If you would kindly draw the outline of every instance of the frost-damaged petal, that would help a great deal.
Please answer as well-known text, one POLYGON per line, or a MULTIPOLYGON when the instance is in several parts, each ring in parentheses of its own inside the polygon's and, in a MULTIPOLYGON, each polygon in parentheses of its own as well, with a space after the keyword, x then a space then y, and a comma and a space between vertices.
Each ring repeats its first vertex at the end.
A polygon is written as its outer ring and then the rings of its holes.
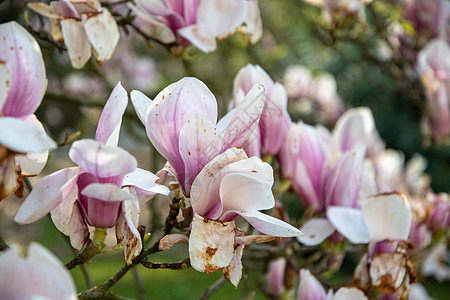
POLYGON ((228 266, 233 258, 235 242, 235 232, 236 228, 234 222, 223 222, 211 220, 196 214, 191 224, 192 227, 189 239, 189 254, 192 267, 198 271, 207 273, 208 274, 228 266))
POLYGON ((228 124, 222 124, 227 128, 218 128, 219 132, 224 132, 221 153, 232 147, 239 147, 247 140, 257 125, 264 107, 264 101, 265 97, 264 88, 261 84, 255 84, 247 94, 242 102, 237 107, 233 115, 228 124))
POLYGON ((65 19, 60 22, 65 45, 67 46, 69 58, 70 58, 72 66, 77 69, 79 69, 83 67, 91 56, 91 47, 82 22, 74 19, 65 19))
POLYGON ((221 140, 216 131, 215 125, 202 114, 200 112, 196 112, 193 116, 187 120, 180 132, 179 141, 179 150, 185 166, 185 181, 181 183, 187 195, 190 195, 191 186, 194 180, 206 164, 219 154, 221 142, 221 140))
POLYGON ((242 264, 241 260, 243 253, 244 247, 246 247, 242 244, 235 248, 233 257, 229 265, 223 270, 225 278, 236 288, 237 288, 242 276, 242 264))
POLYGON ((226 1, 218 0, 212 0, 208 1, 200 1, 197 12, 197 24, 204 26, 210 30, 215 37, 222 37, 232 33, 244 22, 247 14, 247 5, 245 0, 230 0, 226 1))
POLYGON ((0 59, 0 113, 2 110, 2 108, 7 98, 7 96, 11 87, 11 82, 12 76, 11 71, 8 66, 6 61, 4 61, 0 59))
POLYGON ((171 234, 164 236, 160 241, 158 246, 159 250, 167 250, 173 247, 173 245, 181 243, 187 243, 189 242, 189 238, 185 235, 181 234, 171 234))
POLYGON ((69 152, 69 156, 73 162, 75 162, 81 169, 94 175, 97 177, 103 178, 123 175, 134 172, 137 166, 137 162, 135 158, 125 150, 119 147, 107 146, 100 142, 88 139, 85 139, 74 142, 69 152))
POLYGON ((335 300, 366 300, 368 299, 365 295, 360 289, 353 287, 341 287, 336 293, 332 299, 335 300))
POLYGON ((88 39, 93 49, 94 57, 95 55, 96 60, 101 61, 109 59, 112 55, 116 47, 120 37, 120 35, 117 24, 115 20, 107 9, 102 8, 99 14, 86 18, 84 17, 87 15, 82 15, 83 19, 84 28, 88 39))
POLYGON ((110 202, 130 200, 130 194, 123 190, 119 187, 113 184, 107 183, 91 183, 84 188, 81 192, 81 194, 89 198, 97 199, 110 202))
MULTIPOLYGON (((220 202, 220 195, 219 191, 221 179, 217 175, 225 166, 248 158, 243 149, 231 148, 213 159, 205 166, 194 180, 191 191, 191 204, 195 212, 202 215, 205 215, 220 202)), ((218 218, 222 212, 220 203, 220 210, 213 217, 218 218)))
POLYGON ((265 214, 258 211, 233 211, 248 221, 254 228, 263 233, 269 235, 279 237, 295 237, 300 236, 304 234, 299 230, 291 225, 285 222, 278 219, 265 214))
POLYGON ((408 197, 402 193, 393 193, 391 194, 384 194, 368 198, 362 205, 362 212, 363 218, 368 228, 371 242, 375 242, 386 239, 399 240, 406 240, 409 235, 412 219, 411 210, 408 197))
POLYGON ((351 243, 356 244, 365 244, 369 242, 369 232, 367 227, 363 219, 361 210, 353 208, 347 207, 334 206, 330 206, 326 211, 327 217, 339 233, 348 239, 351 243))
POLYGON ((149 107, 152 102, 152 100, 146 96, 146 95, 141 92, 136 90, 132 90, 130 94, 130 97, 135 110, 137 115, 142 123, 146 126, 146 117, 147 111, 149 107))
POLYGON ((126 175, 125 176, 122 186, 132 186, 136 190, 137 194, 152 195, 157 194, 169 195, 170 191, 167 187, 161 184, 157 183, 160 178, 152 173, 143 169, 137 168, 135 171, 126 175))
POLYGON ((68 201, 68 197, 72 194, 72 190, 76 187, 76 180, 80 172, 79 168, 76 167, 72 168, 67 168, 56 172, 41 179, 28 196, 17 212, 14 218, 15 221, 20 224, 26 224, 34 222, 41 218, 56 207, 63 201, 68 201))
MULTIPOLYGON (((4 116, 11 116, 18 117, 34 113, 41 102, 46 88, 46 75, 44 63, 41 51, 39 45, 29 32, 17 23, 13 21, 0 25, 0 61, 7 62, 9 70, 11 73, 10 88, 1 111, 4 116)), ((0 89, 5 88, 1 84, 0 89)))
POLYGON ((0 297, 3 299, 64 299, 73 300, 77 299, 77 295, 74 283, 69 273, 61 262, 48 250, 36 243, 31 243, 28 249, 28 253, 26 257, 22 257, 15 248, 10 248, 1 253, 0 258, 0 265, 2 272, 0 279, 0 297))
POLYGON ((63 16, 58 8, 57 10, 56 8, 43 3, 37 2, 33 2, 35 3, 28 3, 27 7, 39 14, 48 18, 61 19, 63 16))
POLYGON ((328 298, 324 289, 318 280, 313 276, 309 270, 305 269, 300 269, 300 282, 298 290, 298 299, 311 299, 324 300, 328 298))
POLYGON ((111 93, 105 105, 101 115, 98 122, 95 140, 111 146, 117 146, 119 138, 120 129, 122 121, 122 117, 126 109, 128 102, 128 96, 126 90, 122 86, 119 81, 111 93))
POLYGON ((301 243, 308 246, 313 246, 318 245, 321 243, 332 234, 334 233, 335 229, 331 223, 327 219, 323 218, 312 218, 305 223, 300 229, 306 235, 297 237, 297 240, 301 243))
POLYGON ((56 143, 50 138, 47 135, 42 129, 31 124, 23 120, 11 117, 2 117, 0 120, 0 144, 13 151, 21 153, 35 152, 41 152, 50 149, 56 148, 56 143))
POLYGON ((277 237, 266 235, 250 235, 246 236, 240 236, 236 237, 236 244, 249 245, 253 242, 259 243, 263 243, 272 241, 276 239, 279 239, 279 237, 277 237))
POLYGON ((179 138, 180 132, 185 123, 198 111, 207 117, 212 123, 216 123, 217 117, 217 103, 214 96, 203 82, 195 78, 186 77, 177 82, 170 85, 158 94, 148 108, 146 118, 146 128, 149 139, 161 155, 167 159, 172 167, 179 182, 184 182, 184 177, 185 167, 179 151, 179 138))
POLYGON ((222 202, 224 212, 231 210, 262 210, 271 209, 275 204, 275 202, 271 187, 258 178, 253 177, 249 174, 235 173, 230 173, 223 177, 220 187, 220 198, 222 202))
POLYGON ((371 281, 374 286, 378 288, 381 292, 388 293, 394 293, 400 286, 403 282, 407 274, 407 270, 405 266, 406 262, 405 257, 403 253, 377 253, 373 259, 369 269, 371 281))
POLYGON ((126 188, 126 190, 129 195, 130 200, 124 201, 122 207, 122 211, 125 219, 126 225, 124 229, 130 231, 124 236, 127 238, 126 247, 124 247, 126 264, 129 265, 131 264, 133 259, 141 252, 142 248, 142 242, 140 234, 136 227, 138 227, 140 210, 139 201, 135 192, 133 188, 126 188))

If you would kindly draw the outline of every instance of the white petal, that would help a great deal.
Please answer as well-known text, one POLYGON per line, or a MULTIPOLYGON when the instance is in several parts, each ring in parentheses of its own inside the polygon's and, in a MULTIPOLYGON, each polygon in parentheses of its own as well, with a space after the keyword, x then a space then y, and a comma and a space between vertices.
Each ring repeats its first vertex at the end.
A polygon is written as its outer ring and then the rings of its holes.
POLYGON ((82 22, 74 19, 69 18, 61 21, 60 23, 65 45, 67 46, 68 52, 69 57, 74 68, 79 69, 83 67, 91 56, 91 46, 88 39, 82 22))
POLYGON ((2 117, 0 120, 0 144, 9 149, 16 152, 23 153, 33 152, 36 153, 51 149, 56 148, 56 143, 51 139, 47 135, 42 129, 20 119, 9 117, 2 117))
POLYGON ((125 229, 129 230, 129 233, 124 236, 128 236, 126 246, 124 249, 125 253, 125 258, 127 265, 131 264, 133 259, 141 252, 142 248, 142 242, 140 234, 137 228, 139 224, 139 218, 140 210, 139 201, 136 194, 133 189, 127 188, 126 190, 130 195, 131 199, 123 202, 122 209, 124 218, 127 225, 125 229))
POLYGON ((332 234, 334 233, 335 229, 331 223, 327 219, 321 218, 312 218, 305 223, 300 229, 306 236, 300 236, 296 238, 301 243, 308 246, 313 246, 318 245, 321 243, 332 234))
POLYGON ((412 219, 411 210, 408 199, 404 193, 394 193, 392 194, 383 194, 369 198, 363 203, 362 210, 363 218, 369 230, 370 238, 372 242, 380 241, 385 239, 400 240, 406 240, 409 235, 412 219))
POLYGON ((268 235, 280 237, 294 237, 304 235, 301 231, 289 224, 285 222, 258 211, 234 211, 237 213, 249 222, 254 228, 263 233, 268 235))
POLYGON ((243 254, 244 246, 245 245, 240 245, 235 248, 233 257, 230 263, 227 267, 224 268, 224 275, 227 280, 236 288, 237 288, 242 276, 242 264, 241 259, 243 254))
POLYGON ((6 61, 4 61, 0 60, 0 112, 2 109, 3 105, 5 102, 9 91, 11 87, 11 80, 12 78, 11 71, 8 66, 6 61))
POLYGON ((92 198, 99 199, 105 201, 124 201, 130 199, 130 194, 123 190, 119 187, 113 184, 103 183, 92 183, 85 187, 81 192, 81 194, 87 197, 92 198))
POLYGON ((159 194, 167 195, 171 192, 167 187, 161 184, 157 183, 160 179, 159 177, 150 172, 143 169, 137 168, 135 171, 126 175, 123 182, 122 186, 133 186, 138 194, 150 195, 159 194))
POLYGON ((192 267, 198 271, 207 273, 211 273, 228 266, 233 258, 235 242, 235 226, 234 221, 230 222, 221 222, 208 219, 200 216, 196 214, 191 224, 191 233, 189 239, 189 254, 192 267))
POLYGON ((330 206, 327 211, 327 217, 339 233, 348 239, 351 243, 356 244, 365 244, 369 242, 369 231, 363 219, 361 210, 353 208, 347 207, 334 206, 330 206))
POLYGON ((353 287, 341 287, 336 293, 333 298, 333 300, 366 300, 368 299, 365 295, 360 289, 353 287))
POLYGON ((189 238, 185 235, 181 234, 168 234, 161 239, 158 246, 159 250, 167 250, 173 247, 173 245, 181 243, 187 243, 189 242, 189 238))
POLYGON ((88 19, 83 19, 84 27, 87 37, 89 41, 92 46, 95 57, 98 61, 108 60, 112 55, 116 47, 119 40, 120 36, 117 24, 115 20, 107 9, 101 8, 101 13, 87 18, 88 19))
POLYGON ((186 39, 199 49, 204 52, 210 52, 215 50, 217 46, 216 42, 216 38, 213 32, 207 26, 195 25, 190 25, 192 26, 187 26, 178 30, 178 34, 186 39))
POLYGON ((41 218, 57 206, 64 201, 74 201, 71 197, 74 188, 76 188, 76 180, 80 172, 80 168, 66 168, 49 175, 41 179, 28 196, 17 212, 14 218, 15 221, 21 224, 26 224, 31 223, 41 218))
POLYGON ((152 102, 152 100, 146 96, 146 95, 141 92, 136 90, 132 90, 130 94, 130 97, 135 110, 141 122, 146 126, 146 117, 147 111, 149 107, 152 102))

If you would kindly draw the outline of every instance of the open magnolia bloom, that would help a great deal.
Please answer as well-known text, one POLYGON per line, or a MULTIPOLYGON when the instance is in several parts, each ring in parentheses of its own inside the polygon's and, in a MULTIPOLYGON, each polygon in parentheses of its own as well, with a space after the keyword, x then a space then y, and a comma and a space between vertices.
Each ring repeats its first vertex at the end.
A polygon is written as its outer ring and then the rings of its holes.
POLYGON ((313 276, 309 270, 305 269, 300 269, 300 282, 298 290, 298 300, 312 300, 310 299, 319 300, 366 300, 368 299, 360 289, 353 287, 343 287, 339 289, 335 294, 331 288, 327 294, 325 290, 317 278, 313 276))
POLYGON ((365 15, 364 6, 373 0, 304 0, 311 4, 316 6, 323 7, 323 15, 325 19, 328 23, 333 23, 338 22, 344 18, 349 17, 355 18, 356 17, 365 20, 365 15))
POLYGON ((0 298, 12 300, 33 299, 41 299, 58 300, 62 299, 73 300, 77 299, 77 292, 73 281, 68 271, 55 255, 39 244, 35 243, 31 243, 28 249, 26 257, 22 256, 16 248, 9 248, 0 253, 0 269, 2 273, 0 277, 0 298))
POLYGON ((241 146, 250 136, 257 125, 264 105, 264 87, 257 83, 247 94, 241 104, 231 111, 217 123, 217 102, 214 96, 204 83, 197 79, 187 77, 163 89, 152 101, 139 91, 131 91, 131 100, 140 119, 145 126, 149 139, 158 151, 168 162, 170 171, 177 179, 185 196, 189 197, 193 181, 207 163, 212 159, 229 148, 241 146))
POLYGON ((275 83, 265 71, 260 66, 249 64, 240 70, 236 76, 233 83, 233 107, 237 106, 245 99, 245 95, 249 92, 254 85, 258 83, 263 85, 265 90, 265 99, 264 108, 261 114, 257 129, 254 134, 249 140, 250 144, 245 147, 246 153, 251 156, 272 155, 276 155, 280 150, 282 142, 284 141, 292 122, 287 109, 287 93, 284 87, 279 83, 275 83))
POLYGON ((49 5, 39 2, 35 2, 28 4, 29 8, 42 15, 50 19, 51 27, 51 35, 57 41, 64 41, 73 67, 78 69, 84 66, 93 53, 96 60, 100 62, 107 60, 111 57, 119 40, 120 36, 117 24, 110 12, 106 9, 101 7, 99 0, 62 0, 60 1, 52 1, 49 5))
POLYGON ((40 173, 47 162, 48 150, 56 147, 55 142, 47 136, 42 125, 34 114, 41 102, 46 88, 46 76, 44 63, 39 45, 33 37, 21 26, 14 21, 0 25, 0 74, 0 201, 15 192, 18 197, 23 196, 23 185, 22 176, 34 176, 40 173))
POLYGON ((167 44, 175 42, 184 46, 192 44, 204 52, 214 51, 216 48, 216 38, 223 39, 230 35, 236 31, 244 32, 252 44, 257 42, 261 37, 263 32, 259 8, 256 0, 230 0, 226 1, 216 0, 137 0, 135 5, 129 4, 129 7, 138 15, 134 23, 145 32, 151 36, 167 44))
POLYGON ((410 253, 411 244, 407 241, 410 232, 412 217, 409 201, 405 194, 399 193, 383 194, 369 198, 363 202, 361 210, 342 207, 330 207, 327 212, 328 218, 339 232, 354 244, 369 243, 368 253, 364 255, 355 271, 354 284, 365 291, 370 290, 372 286, 377 288, 382 293, 390 294, 397 292, 400 299, 408 299, 409 289, 409 284, 417 281, 415 270, 410 253))
POLYGON ((138 254, 142 247, 141 239, 137 230, 139 211, 139 202, 136 194, 151 195, 158 193, 168 195, 168 188, 157 183, 159 178, 150 172, 137 168, 137 163, 134 157, 123 149, 117 146, 122 116, 125 111, 128 100, 127 94, 119 82, 112 92, 99 119, 95 140, 86 139, 74 142, 69 152, 69 156, 78 167, 66 168, 45 177, 37 184, 18 211, 14 219, 17 223, 26 224, 36 221, 51 211, 52 219, 58 229, 70 237, 72 246, 80 250, 89 236, 88 225, 98 228, 110 228, 115 226, 118 244, 125 237, 127 241, 126 254, 126 259, 129 264, 132 258, 138 254))
POLYGON ((270 209, 276 204, 271 189, 273 182, 273 170, 271 166, 255 156, 249 159, 242 148, 231 148, 211 160, 201 171, 193 183, 191 193, 191 204, 195 214, 189 240, 189 252, 192 266, 198 271, 210 273, 223 268, 225 276, 235 287, 239 283, 242 271, 241 258, 244 246, 254 241, 259 242, 269 241, 277 237, 294 237, 302 234, 298 229, 280 220, 259 211, 270 209), (240 215, 255 228, 268 236, 247 236, 235 226, 234 219, 240 215))
POLYGON ((423 49, 419 52, 417 69, 424 87, 427 100, 427 116, 424 121, 425 126, 430 129, 425 130, 425 134, 431 131, 431 136, 438 144, 450 136, 450 47, 448 41, 442 38, 436 38, 427 43, 423 49))

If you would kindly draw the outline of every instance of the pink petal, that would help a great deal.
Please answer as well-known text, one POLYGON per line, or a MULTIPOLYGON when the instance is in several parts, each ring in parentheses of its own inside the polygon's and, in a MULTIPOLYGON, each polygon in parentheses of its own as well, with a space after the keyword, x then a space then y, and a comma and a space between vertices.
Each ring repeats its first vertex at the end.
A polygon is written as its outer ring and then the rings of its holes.
POLYGON ((292 182, 293 187, 296 192, 301 195, 301 199, 307 207, 315 207, 315 211, 319 211, 323 210, 323 204, 320 198, 320 196, 316 191, 313 184, 312 179, 308 173, 306 168, 302 160, 297 160, 296 165, 294 179, 292 182))
POLYGON ((243 101, 239 95, 242 91, 244 95, 249 92, 254 85, 258 83, 264 87, 266 94, 271 94, 274 83, 270 76, 258 65, 249 64, 244 67, 240 69, 238 73, 235 77, 233 83, 233 97, 236 106, 243 101))
POLYGON ((187 195, 189 195, 192 183, 202 169, 208 162, 219 154, 221 140, 216 131, 215 125, 202 114, 197 111, 192 118, 188 119, 180 132, 179 146, 180 150, 180 154, 183 160, 185 167, 185 182, 181 183, 187 195))
POLYGON ((218 124, 219 131, 223 137, 221 152, 233 147, 240 147, 251 135, 251 134, 257 125, 264 107, 264 100, 265 96, 264 91, 264 87, 260 84, 255 84, 245 97, 243 101, 238 105, 234 111, 229 112, 233 114, 229 120, 228 124, 223 124, 220 128, 218 124))
POLYGON ((0 144, 5 147, 13 151, 21 153, 27 153, 32 152, 36 153, 51 149, 56 148, 56 143, 51 139, 47 135, 42 129, 23 120, 11 117, 2 117, 0 120, 0 144))
POLYGON ((363 218, 369 230, 370 241, 375 242, 386 239, 397 240, 406 240, 409 235, 411 225, 412 217, 409 201, 405 194, 401 193, 395 193, 391 194, 384 194, 368 198, 362 205, 362 210, 363 218))
POLYGON ((295 123, 291 123, 290 127, 284 141, 282 143, 278 157, 281 166, 281 170, 284 178, 293 180, 295 176, 296 165, 296 161, 300 150, 300 135, 299 130, 300 130, 299 126, 295 123))
POLYGON ((146 123, 146 117, 147 111, 149 107, 152 102, 152 100, 146 96, 146 95, 139 91, 135 90, 134 90, 130 92, 130 97, 135 110, 140 120, 144 125, 145 127, 146 123))
POLYGON ((68 18, 61 21, 60 23, 65 45, 67 46, 68 53, 71 63, 74 68, 79 69, 83 67, 91 56, 91 47, 82 22, 75 19, 68 18))
POLYGON ((136 190, 137 194, 148 195, 160 194, 167 195, 170 193, 170 190, 165 186, 159 183, 160 178, 152 173, 142 169, 138 168, 133 172, 125 175, 122 186, 132 186, 136 190))
POLYGON ((289 224, 285 222, 258 211, 234 211, 242 217, 248 221, 254 228, 263 233, 268 235, 280 237, 295 237, 303 235, 301 231, 289 224))
POLYGON ((352 244, 365 244, 369 242, 369 232, 367 227, 362 217, 361 210, 353 208, 347 207, 334 206, 330 206, 326 211, 327 217, 339 233, 349 240, 352 244))
POLYGON ((300 269, 300 284, 298 290, 298 300, 307 300, 311 299, 318 300, 327 300, 327 295, 324 289, 318 280, 313 276, 309 270, 305 269, 300 269))
POLYGON ((84 171, 92 174, 97 177, 104 178, 125 175, 134 171, 137 166, 137 162, 134 157, 122 148, 118 147, 107 146, 100 142, 88 139, 85 139, 74 142, 69 152, 69 157, 84 171))
POLYGON ((296 239, 301 243, 307 246, 313 246, 318 245, 335 232, 335 229, 331 223, 327 219, 323 218, 312 218, 305 223, 300 229, 306 236, 300 236, 296 239))
POLYGON ((98 14, 85 18, 85 13, 83 16, 83 23, 87 38, 93 50, 93 53, 97 61, 103 61, 111 58, 119 40, 120 36, 117 23, 109 11, 104 8, 102 8, 97 12, 98 14))
POLYGON ((12 76, 11 71, 8 66, 7 62, 0 59, 0 109, 0 113, 7 98, 7 96, 11 88, 11 84, 12 76))
POLYGON ((198 111, 207 117, 214 124, 217 119, 217 103, 215 98, 203 82, 194 78, 184 78, 179 81, 170 85, 158 94, 148 109, 146 119, 146 128, 149 139, 161 155, 167 159, 174 170, 180 183, 184 181, 185 166, 179 151, 179 138, 180 132, 185 123, 198 111))
POLYGON ((79 168, 76 167, 72 168, 66 168, 49 175, 41 179, 28 196, 17 212, 14 218, 15 221, 20 224, 26 224, 34 222, 46 215, 49 212, 58 206, 62 201, 72 201, 71 197, 73 191, 76 187, 76 180, 80 172, 79 168))
MULTIPOLYGON (((4 116, 11 116, 18 117, 26 115, 33 114, 41 102, 46 88, 46 75, 44 63, 39 45, 29 32, 17 23, 13 21, 0 25, 0 61, 7 62, 10 73, 11 80, 9 81, 10 87, 5 101, 1 111, 4 116)), ((5 76, 1 76, 3 81, 5 76)), ((4 88, 2 83, 1 89, 4 88)))
POLYGON ((267 185, 260 179, 244 173, 229 173, 223 177, 220 187, 220 196, 223 206, 223 211, 226 212, 230 210, 263 210, 270 209, 276 204, 272 193, 271 186, 267 185))
POLYGON ((208 214, 213 207, 219 204, 221 209, 214 215, 217 219, 222 212, 220 198, 220 191, 219 193, 221 179, 224 175, 228 174, 224 168, 229 165, 247 158, 245 152, 241 149, 235 148, 231 148, 213 159, 205 166, 194 180, 191 191, 191 204, 195 212, 202 215, 208 214))
POLYGON ((125 112, 128 102, 128 96, 126 91, 119 81, 111 93, 105 105, 101 115, 99 119, 96 133, 95 140, 111 146, 117 146, 119 138, 120 129, 122 120, 122 117, 125 112))
POLYGON ((77 292, 73 281, 69 273, 55 255, 45 248, 35 242, 29 245, 27 257, 23 257, 19 255, 17 250, 13 248, 9 248, 0 254, 0 267, 2 271, 2 275, 0 278, 0 298, 5 299, 64 299, 73 300, 77 299, 77 292))
POLYGON ((200 1, 197 12, 197 24, 207 27, 215 37, 222 37, 232 33, 244 22, 247 12, 247 5, 245 0, 230 0, 226 1, 216 0, 211 0, 209 1, 200 1))

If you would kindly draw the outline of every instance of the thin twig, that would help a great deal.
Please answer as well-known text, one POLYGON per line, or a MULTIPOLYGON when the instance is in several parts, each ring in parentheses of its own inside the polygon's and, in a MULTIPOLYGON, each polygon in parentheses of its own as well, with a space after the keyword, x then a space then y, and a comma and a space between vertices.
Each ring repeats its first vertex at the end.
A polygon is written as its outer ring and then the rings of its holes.
POLYGON ((199 299, 200 300, 204 300, 208 298, 222 286, 226 281, 225 277, 222 277, 214 283, 203 293, 199 299))
POLYGON ((76 267, 77 266, 85 263, 91 259, 96 255, 98 254, 98 249, 92 241, 93 240, 88 240, 83 250, 73 259, 68 263, 65 265, 68 270, 70 270, 76 267))
POLYGON ((165 269, 178 270, 182 270, 186 269, 190 267, 190 260, 191 259, 187 258, 183 260, 178 262, 170 263, 154 263, 146 261, 141 263, 145 268, 152 269, 165 269))

